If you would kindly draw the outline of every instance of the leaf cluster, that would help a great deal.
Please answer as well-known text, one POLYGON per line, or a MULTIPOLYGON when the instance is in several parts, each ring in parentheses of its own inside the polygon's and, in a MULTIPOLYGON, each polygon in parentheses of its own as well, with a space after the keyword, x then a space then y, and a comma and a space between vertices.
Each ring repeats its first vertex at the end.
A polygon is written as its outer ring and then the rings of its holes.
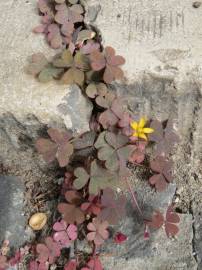
MULTIPOLYGON (((33 30, 38 33, 43 33, 51 47, 55 49, 61 48, 63 50, 49 62, 43 54, 34 54, 30 64, 27 69, 28 73, 38 77, 39 81, 46 82, 55 79, 65 84, 77 84, 83 92, 92 102, 94 106, 93 114, 90 123, 91 131, 74 137, 68 132, 51 128, 47 130, 50 138, 39 138, 36 143, 37 150, 48 163, 57 159, 60 167, 67 167, 61 193, 62 197, 57 208, 61 216, 53 226, 53 236, 45 238, 45 243, 36 245, 37 256, 36 260, 30 262, 29 270, 45 270, 58 259, 63 248, 68 248, 74 241, 86 239, 93 250, 91 255, 85 258, 84 263, 77 254, 64 265, 64 270, 102 270, 103 268, 95 250, 109 238, 109 225, 115 225, 125 214, 126 197, 118 191, 126 184, 137 207, 138 205, 133 189, 126 180, 129 173, 127 162, 131 162, 135 166, 142 166, 152 174, 148 181, 158 191, 163 191, 172 180, 172 163, 169 159, 169 155, 178 139, 175 133, 172 122, 169 120, 162 123, 156 120, 152 121, 150 126, 155 131, 150 134, 148 142, 133 136, 134 132, 131 124, 134 120, 134 115, 126 108, 122 99, 117 97, 116 93, 110 88, 111 83, 124 77, 122 66, 125 62, 124 58, 116 53, 112 47, 103 48, 99 40, 99 36, 89 27, 84 24, 84 9, 79 0, 38 0, 38 7, 41 20, 41 24, 33 30), (82 154, 83 159, 75 158, 82 154)), ((146 222, 146 226, 155 229, 165 226, 167 236, 175 236, 178 231, 179 216, 174 211, 173 206, 169 206, 165 217, 157 210, 150 220, 146 222)), ((114 238, 115 243, 120 244, 127 240, 127 236, 118 231, 114 238)), ((8 261, 0 255, 0 266, 8 261)))
POLYGON ((174 208, 173 205, 170 205, 167 210, 165 218, 164 217, 161 213, 162 212, 157 211, 153 214, 152 219, 151 221, 147 221, 146 224, 150 227, 155 229, 159 229, 160 228, 164 225, 165 229, 165 231, 168 237, 174 236, 178 233, 179 229, 177 224, 180 222, 180 218, 178 214, 174 212, 174 208))
POLYGON ((47 132, 51 139, 52 140, 49 139, 39 138, 36 143, 36 147, 39 153, 43 156, 44 160, 48 162, 52 162, 56 157, 58 161, 60 166, 61 167, 65 167, 69 162, 71 156, 72 156, 74 149, 73 145, 70 141, 71 137, 72 139, 72 134, 68 132, 66 132, 60 131, 56 129, 50 128, 47 132))

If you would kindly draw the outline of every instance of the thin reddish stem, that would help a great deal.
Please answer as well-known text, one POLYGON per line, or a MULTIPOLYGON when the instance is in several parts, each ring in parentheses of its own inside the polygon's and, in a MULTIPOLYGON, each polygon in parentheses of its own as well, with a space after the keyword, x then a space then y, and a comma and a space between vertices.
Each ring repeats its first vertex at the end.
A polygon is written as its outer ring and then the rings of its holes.
POLYGON ((132 188, 129 181, 128 181, 127 177, 125 178, 128 188, 129 188, 129 192, 130 192, 134 203, 138 210, 141 216, 143 216, 143 214, 138 204, 136 197, 132 188))

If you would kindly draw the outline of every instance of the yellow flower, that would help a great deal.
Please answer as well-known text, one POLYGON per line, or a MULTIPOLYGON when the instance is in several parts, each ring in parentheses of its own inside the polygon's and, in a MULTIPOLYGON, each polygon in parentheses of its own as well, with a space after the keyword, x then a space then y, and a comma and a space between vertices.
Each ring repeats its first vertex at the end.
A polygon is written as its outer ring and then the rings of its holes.
POLYGON ((154 132, 154 129, 150 128, 146 128, 145 126, 147 122, 146 118, 142 117, 139 122, 133 121, 130 125, 131 127, 134 131, 135 132, 131 135, 138 138, 143 138, 141 139, 147 140, 147 136, 144 134, 149 134, 154 132))

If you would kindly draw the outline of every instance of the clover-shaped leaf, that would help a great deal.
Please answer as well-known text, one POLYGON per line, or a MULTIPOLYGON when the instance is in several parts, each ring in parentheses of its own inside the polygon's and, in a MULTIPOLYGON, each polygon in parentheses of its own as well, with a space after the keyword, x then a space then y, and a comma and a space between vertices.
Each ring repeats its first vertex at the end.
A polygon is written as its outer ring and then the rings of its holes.
POLYGON ((65 199, 70 203, 60 203, 58 206, 58 210, 63 216, 63 220, 68 224, 72 224, 76 222, 78 224, 84 223, 83 222, 85 217, 83 212, 80 208, 81 200, 82 202, 81 197, 79 193, 75 191, 67 191, 65 194, 65 199))
POLYGON ((90 54, 95 51, 99 51, 100 47, 100 44, 96 42, 93 40, 88 40, 87 43, 82 46, 80 50, 83 54, 88 54, 86 55, 90 54))
POLYGON ((45 240, 45 244, 37 244, 36 249, 36 250, 38 254, 38 260, 40 263, 44 263, 48 261, 51 265, 52 264, 55 262, 56 258, 60 256, 61 252, 60 251, 60 245, 54 241, 51 237, 47 237, 45 240))
POLYGON ((99 196, 89 195, 88 201, 83 203, 82 202, 81 209, 89 214, 99 215, 98 214, 100 213, 101 209, 101 205, 99 201, 99 196))
POLYGON ((63 4, 56 5, 55 10, 56 8, 55 21, 58 23, 62 25, 68 22, 76 23, 78 22, 82 22, 83 20, 83 16, 81 15, 84 11, 82 6, 78 4, 73 5, 70 7, 68 7, 65 3, 61 3, 63 4))
POLYGON ((163 157, 161 156, 159 156, 150 162, 150 166, 153 171, 159 173, 157 174, 156 174, 151 177, 150 177, 149 181, 151 185, 154 185, 157 191, 161 191, 165 190, 165 189, 170 182, 172 182, 173 178, 172 173, 172 162, 167 160, 163 157))
POLYGON ((115 54, 115 50, 111 47, 106 47, 104 51, 104 53, 97 51, 92 52, 90 56, 92 69, 96 71, 98 71, 104 69, 105 69, 104 72, 103 79, 106 83, 110 83, 115 80, 123 78, 123 72, 119 66, 123 65, 125 63, 125 59, 121 56, 116 56, 115 54))
POLYGON ((147 143, 147 141, 137 141, 137 142, 134 147, 134 150, 129 158, 129 161, 132 163, 138 163, 138 164, 143 162, 145 158, 145 154, 146 148, 145 150, 147 143))
POLYGON ((72 56, 70 50, 64 50, 61 56, 53 62, 53 65, 57 67, 59 67, 68 68, 68 69, 63 75, 61 79, 63 83, 69 84, 73 84, 75 83, 81 86, 83 85, 84 81, 84 71, 88 70, 89 69, 89 65, 87 56, 83 55, 81 52, 77 52, 75 56, 72 56))
POLYGON ((103 126, 104 129, 106 129, 111 126, 115 126, 118 123, 119 119, 112 111, 113 110, 107 109, 109 110, 106 110, 102 113, 100 114, 98 119, 99 123, 103 126))
POLYGON ((83 149, 89 147, 91 147, 95 144, 94 143, 96 137, 96 133, 93 131, 89 131, 91 132, 87 132, 83 134, 73 142, 74 148, 75 149, 83 149))
POLYGON ((32 55, 32 59, 30 64, 28 65, 27 69, 27 73, 36 76, 38 76, 39 81, 45 83, 50 81, 53 79, 58 79, 61 74, 63 71, 63 69, 61 68, 57 68, 51 65, 53 64, 49 63, 45 56, 41 53, 37 53, 37 54, 32 55))
POLYGON ((120 98, 116 98, 112 100, 110 108, 109 108, 99 115, 98 122, 102 125, 104 129, 107 129, 112 126, 118 125, 120 120, 121 120, 125 112, 124 113, 123 103, 121 99, 120 98))
POLYGON ((110 171, 105 169, 99 165, 98 164, 95 160, 91 164, 90 176, 89 191, 90 194, 98 194, 98 192, 102 189, 109 187, 116 188, 119 184, 119 175, 116 173, 110 172, 110 171))
POLYGON ((130 145, 127 145, 129 140, 127 139, 129 138, 124 135, 120 134, 115 134, 111 132, 104 132, 99 135, 97 142, 96 141, 95 146, 98 150, 98 158, 103 161, 105 161, 105 165, 107 169, 114 171, 117 171, 120 167, 120 161, 126 161, 130 156, 132 149, 130 145), (101 143, 102 140, 102 145, 101 143))
POLYGON ((168 237, 173 236, 174 236, 178 233, 179 229, 177 225, 180 221, 179 215, 178 214, 174 212, 174 208, 172 204, 169 206, 168 207, 166 212, 166 216, 164 219, 164 217, 159 211, 155 211, 152 217, 152 220, 150 221, 146 221, 146 224, 150 227, 155 229, 159 229, 160 228, 164 225, 165 227, 165 231, 168 237))
POLYGON ((111 173, 107 170, 98 165, 96 161, 93 161, 91 164, 90 174, 87 173, 84 168, 77 168, 74 173, 77 178, 74 181, 74 186, 76 189, 80 189, 84 187, 87 183, 89 179, 89 193, 92 194, 98 194, 99 191, 109 186, 113 186, 113 184, 115 188, 116 184, 115 183, 117 179, 117 175, 111 173))
POLYGON ((46 162, 52 162, 56 157, 58 161, 60 166, 61 167, 65 167, 69 162, 70 157, 73 153, 73 146, 69 141, 72 137, 72 135, 68 132, 63 132, 56 129, 50 128, 49 130, 48 128, 48 133, 51 138, 51 140, 42 138, 38 139, 36 143, 36 147, 38 151, 43 157, 46 162))
POLYGON ((86 94, 91 98, 95 98, 96 103, 101 107, 106 108, 110 108, 114 99, 115 99, 115 94, 107 88, 106 84, 102 83, 97 83, 99 84, 93 83, 92 83, 88 85, 86 89, 86 94))
POLYGON ((48 29, 47 40, 49 41, 50 45, 53 49, 57 49, 61 47, 63 42, 63 40, 61 34, 60 29, 58 25, 54 23, 53 23, 49 25, 47 31, 48 29))
POLYGON ((174 210, 173 205, 170 205, 167 210, 166 215, 165 226, 165 230, 168 237, 173 236, 174 236, 178 233, 179 229, 177 225, 176 224, 180 222, 180 219, 178 214, 174 212, 174 210))
POLYGON ((162 227, 164 223, 164 218, 160 211, 155 211, 152 216, 152 220, 151 221, 147 221, 146 224, 150 227, 156 229, 158 229, 162 227))
POLYGON ((107 238, 108 240, 109 234, 109 233, 107 229, 109 225, 107 221, 102 221, 97 218, 93 218, 92 223, 89 223, 87 227, 90 232, 87 235, 87 239, 90 241, 94 241, 95 245, 98 246, 102 245, 107 238))
POLYGON ((63 247, 69 247, 71 244, 71 242, 77 239, 77 227, 73 224, 67 225, 67 223, 63 220, 59 221, 61 222, 57 222, 53 225, 53 229, 56 231, 53 236, 53 239, 57 242, 63 247))
POLYGON ((38 1, 37 5, 41 13, 46 14, 51 12, 51 8, 49 4, 49 1, 47 0, 38 0, 38 1))
POLYGON ((74 181, 74 183, 73 183, 75 188, 79 190, 80 189, 84 187, 87 183, 89 179, 89 175, 84 168, 80 167, 81 168, 76 168, 74 171, 74 176, 75 174, 76 178, 74 181))
POLYGON ((179 143, 179 138, 176 133, 173 127, 173 122, 170 118, 165 124, 165 128, 164 126, 164 122, 163 124, 160 122, 156 120, 152 121, 150 127, 154 129, 154 132, 150 134, 149 135, 149 139, 152 141, 156 142, 155 149, 155 153, 153 153, 157 156, 160 155, 164 156, 168 156, 172 150, 174 146, 178 141, 179 143))
POLYGON ((125 208, 126 200, 124 196, 116 196, 113 190, 109 188, 108 188, 104 190, 101 199, 101 203, 103 208, 100 213, 98 217, 102 220, 107 220, 109 223, 110 224, 114 225, 115 224, 124 216, 125 212, 125 208))

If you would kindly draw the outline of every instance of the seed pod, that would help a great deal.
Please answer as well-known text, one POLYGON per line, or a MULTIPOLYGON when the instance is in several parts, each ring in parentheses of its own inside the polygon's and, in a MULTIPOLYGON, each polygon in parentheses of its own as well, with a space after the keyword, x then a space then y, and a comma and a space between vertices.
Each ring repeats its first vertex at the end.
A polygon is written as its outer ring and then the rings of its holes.
POLYGON ((32 215, 29 221, 29 225, 32 229, 36 231, 40 230, 45 226, 47 222, 47 218, 46 214, 42 213, 34 213, 36 214, 32 215))

